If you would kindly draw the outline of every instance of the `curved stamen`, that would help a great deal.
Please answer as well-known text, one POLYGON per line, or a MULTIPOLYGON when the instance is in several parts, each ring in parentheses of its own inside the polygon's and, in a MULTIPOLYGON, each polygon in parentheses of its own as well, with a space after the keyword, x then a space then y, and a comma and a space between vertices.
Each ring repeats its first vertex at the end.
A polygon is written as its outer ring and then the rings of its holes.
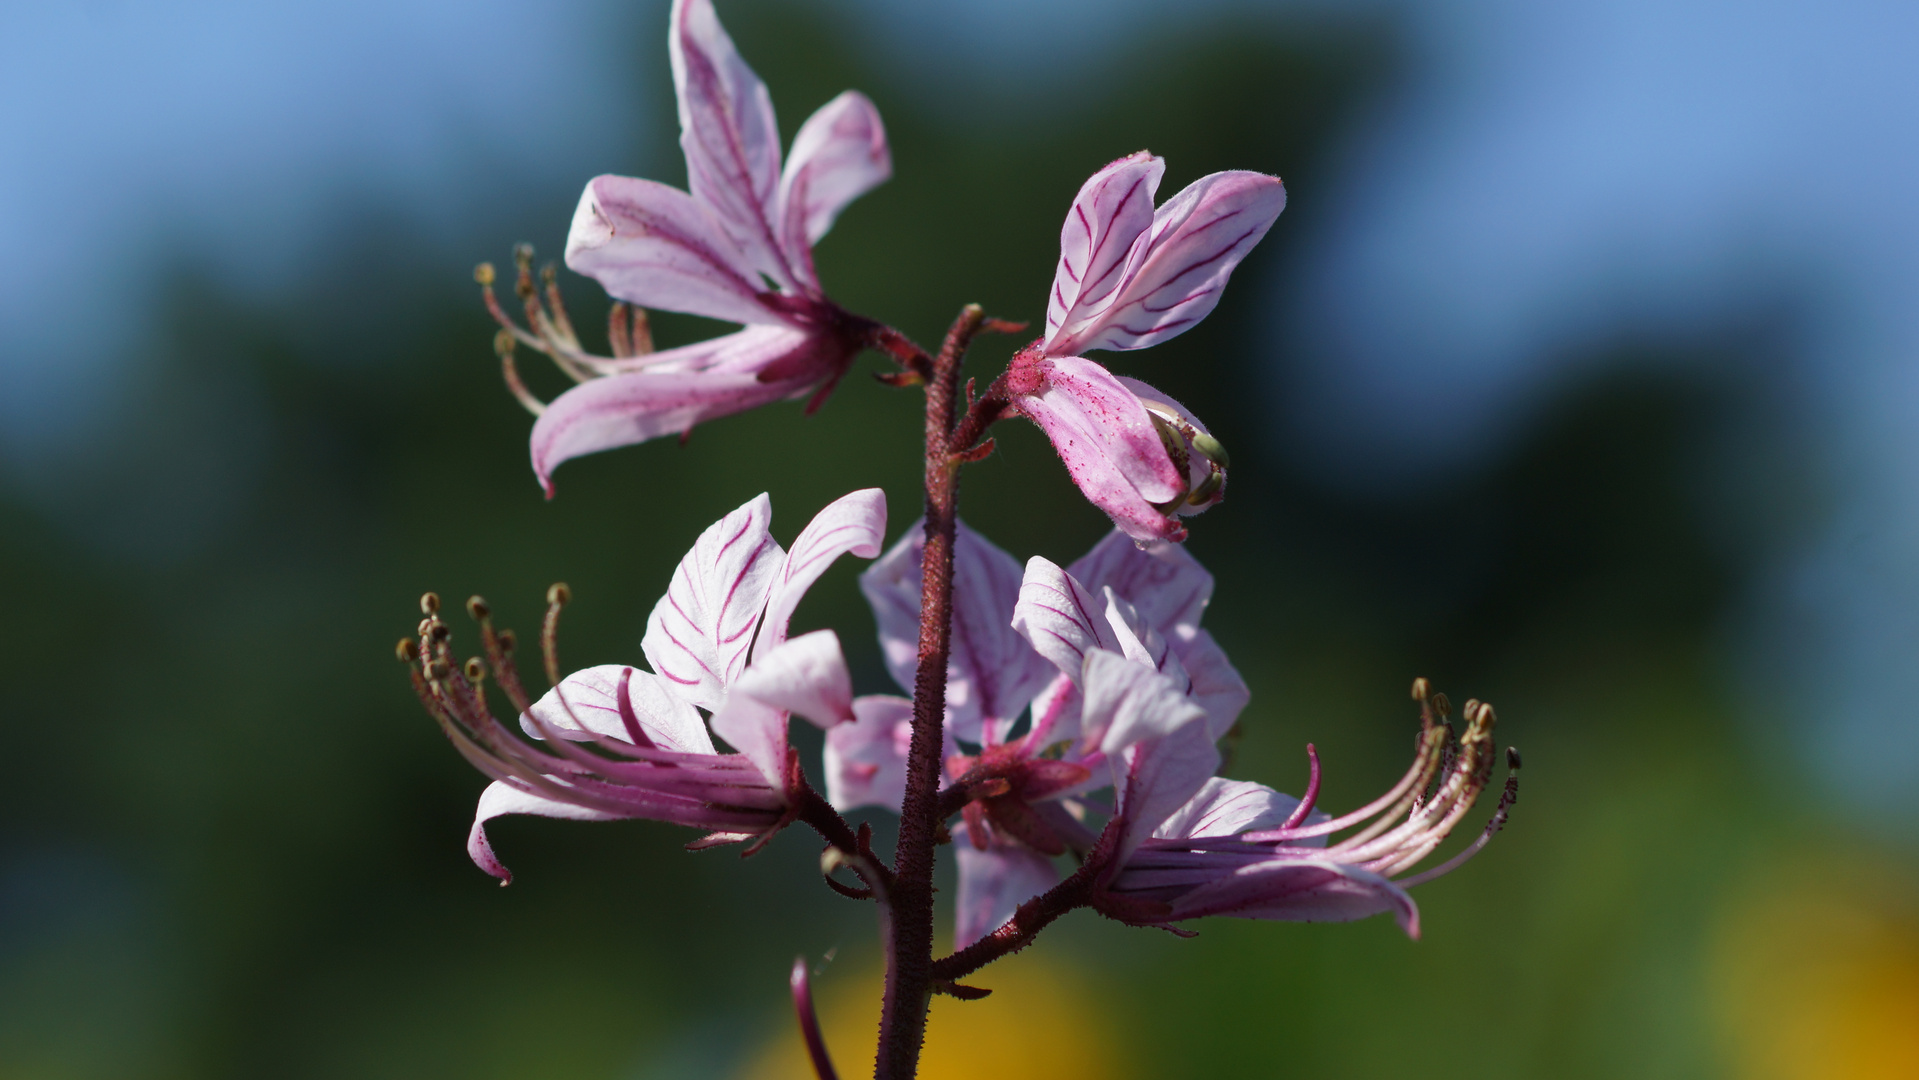
POLYGON ((1520 758, 1516 748, 1508 747, 1509 772, 1501 797, 1491 818, 1479 837, 1469 846, 1440 866, 1397 880, 1396 884, 1407 889, 1448 874, 1477 855, 1503 827, 1508 819, 1511 806, 1517 802, 1518 778, 1520 758))
POLYGON ((1321 767, 1314 745, 1309 743, 1306 748, 1310 767, 1309 782, 1299 803, 1293 812, 1280 827, 1283 831, 1296 828, 1306 820, 1316 803, 1321 783, 1321 767))

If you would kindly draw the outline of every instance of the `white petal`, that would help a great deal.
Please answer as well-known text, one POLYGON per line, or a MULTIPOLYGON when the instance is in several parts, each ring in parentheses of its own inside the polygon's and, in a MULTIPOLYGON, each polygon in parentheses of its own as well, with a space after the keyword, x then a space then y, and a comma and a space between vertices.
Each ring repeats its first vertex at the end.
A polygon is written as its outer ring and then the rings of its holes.
POLYGON ((791 639, 759 657, 740 675, 731 688, 731 697, 748 696, 774 708, 800 715, 823 729, 853 720, 851 679, 836 634, 831 630, 819 630, 791 639))
POLYGON ((775 239, 775 204, 781 166, 778 125, 766 86, 744 61, 718 19, 710 0, 675 0, 670 19, 669 54, 677 96, 682 148, 686 157, 689 189, 695 199, 708 206, 754 268, 789 287, 798 283, 775 239))
POLYGON ((907 756, 910 744, 913 702, 903 697, 871 695, 853 700, 854 723, 837 725, 826 732, 823 762, 828 801, 841 812, 863 806, 878 806, 898 812, 903 800, 907 756))
POLYGON ((511 872, 496 858, 485 832, 485 823, 497 817, 509 814, 526 814, 556 818, 595 821, 615 820, 616 815, 561 802, 528 792, 501 781, 495 781, 484 790, 478 802, 467 845, 469 856, 482 870, 508 884, 512 881, 511 872))
MULTIPOLYGON (((711 753, 715 751, 700 714, 655 674, 623 665, 601 665, 572 673, 534 703, 530 711, 547 729, 564 737, 585 740, 595 735, 633 742, 621 709, 618 690, 624 681, 627 706, 645 737, 660 749, 693 753, 711 753)), ((543 737, 539 727, 523 716, 521 725, 530 737, 543 737)))
POLYGON ((880 553, 886 525, 886 506, 883 490, 871 488, 855 491, 829 504, 806 526, 784 558, 770 592, 754 655, 776 648, 785 641, 791 616, 807 590, 841 554, 851 553, 869 560, 880 553))
POLYGON ((642 647, 651 665, 685 700, 710 710, 720 708, 727 696, 727 689, 746 665, 753 635, 784 554, 769 532, 770 500, 764 493, 707 528, 679 563, 667 592, 652 610, 642 647))
POLYGON ((754 262, 747 257, 709 209, 684 192, 649 180, 603 174, 589 182, 577 207, 567 241, 565 259, 569 268, 598 280, 613 296, 646 308, 682 312, 746 324, 785 323, 786 319, 758 298, 765 289, 754 262))
POLYGON ((782 240, 792 264, 811 268, 811 246, 827 233, 843 208, 857 197, 891 177, 892 165, 884 127, 872 102, 856 91, 846 91, 813 113, 795 136, 780 186, 779 199, 782 240))

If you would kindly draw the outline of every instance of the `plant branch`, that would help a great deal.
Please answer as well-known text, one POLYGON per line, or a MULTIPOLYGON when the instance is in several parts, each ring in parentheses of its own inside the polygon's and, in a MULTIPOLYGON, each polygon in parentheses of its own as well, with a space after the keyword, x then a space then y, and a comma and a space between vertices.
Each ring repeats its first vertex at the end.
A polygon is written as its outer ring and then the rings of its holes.
POLYGON ((892 887, 894 874, 871 853, 864 828, 857 834, 838 812, 808 784, 802 781, 796 818, 814 829, 828 844, 849 856, 846 864, 855 870, 870 890, 876 883, 885 890, 892 887))
POLYGON ((955 418, 959 371, 964 352, 985 321, 979 305, 967 305, 953 323, 926 379, 925 460, 925 540, 922 558, 921 622, 912 729, 887 931, 888 965, 875 1076, 879 1080, 908 1080, 915 1075, 932 991, 933 867, 940 826, 938 785, 951 628, 953 545, 956 531, 959 463, 949 451, 955 418))
POLYGON ((1089 902, 1094 885, 1103 863, 1090 861, 1051 890, 1020 905, 1011 919, 989 935, 931 965, 933 978, 942 982, 950 982, 962 978, 999 959, 1026 948, 1043 928, 1059 917, 1089 902))

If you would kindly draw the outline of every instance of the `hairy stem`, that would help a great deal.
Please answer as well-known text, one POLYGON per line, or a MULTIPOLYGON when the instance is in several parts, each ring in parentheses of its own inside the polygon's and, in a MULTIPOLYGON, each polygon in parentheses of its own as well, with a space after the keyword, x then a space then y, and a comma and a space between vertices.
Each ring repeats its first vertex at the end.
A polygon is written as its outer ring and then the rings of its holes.
POLYGON ((994 961, 1025 948, 1043 928, 1059 917, 1087 903, 1101 864, 1090 861, 1073 874, 1047 892, 1020 905, 1011 919, 992 933, 961 950, 931 964, 934 980, 949 982, 966 976, 994 961))
POLYGON ((908 1080, 916 1074, 932 987, 933 870, 940 823, 938 787, 951 626, 953 547, 957 521, 958 463, 948 448, 955 420, 960 360, 985 318, 978 305, 968 305, 954 322, 926 382, 925 463, 925 542, 922 560, 921 622, 912 729, 887 932, 887 970, 875 1080, 908 1080))

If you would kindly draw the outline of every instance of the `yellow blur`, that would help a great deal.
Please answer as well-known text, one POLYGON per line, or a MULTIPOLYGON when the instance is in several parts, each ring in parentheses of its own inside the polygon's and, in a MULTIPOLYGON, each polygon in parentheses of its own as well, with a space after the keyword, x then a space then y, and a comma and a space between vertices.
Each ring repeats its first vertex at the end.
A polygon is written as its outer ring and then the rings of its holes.
POLYGON ((1845 865, 1776 867, 1768 880, 1755 884, 1723 921, 1715 948, 1713 974, 1727 1053, 1740 1080, 1914 1080, 1919 1077, 1919 894, 1908 884, 1877 876, 1864 858, 1845 865))
MULTIPOLYGON (((932 1007, 919 1080, 973 1080, 986 1075, 998 1080, 1123 1080, 1132 1073, 1120 1063, 1126 1058, 1114 1041, 1122 1036, 1110 1018, 1103 1016, 1096 996, 1078 973, 1030 952, 1002 960, 966 982, 994 990, 989 998, 971 1002, 936 996, 932 1007)), ((842 1079, 871 1075, 881 984, 878 970, 829 967, 815 979, 814 988, 824 1034, 842 1079)), ((765 1049, 740 1075, 740 1080, 815 1080, 790 1011, 765 1049)))

